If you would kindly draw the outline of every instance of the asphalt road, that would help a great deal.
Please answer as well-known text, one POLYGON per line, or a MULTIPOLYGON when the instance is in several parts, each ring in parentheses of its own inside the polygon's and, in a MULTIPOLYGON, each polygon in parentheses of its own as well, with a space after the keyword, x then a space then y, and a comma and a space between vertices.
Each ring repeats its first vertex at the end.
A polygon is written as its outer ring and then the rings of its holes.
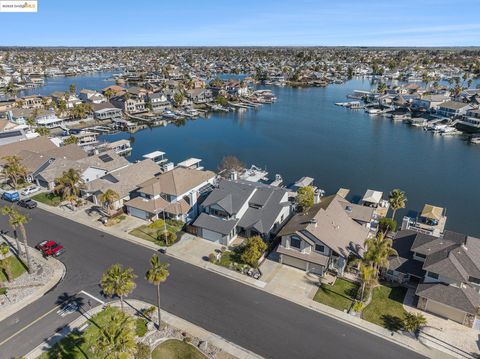
MULTIPOLYGON (((361 330, 257 289, 181 261, 162 256, 162 260, 170 263, 170 276, 161 288, 162 308, 172 313, 223 337, 266 358, 290 359, 347 358, 420 358, 423 357, 402 347, 361 330)), ((115 237, 39 209, 28 211, 33 220, 27 225, 29 244, 33 246, 42 240, 49 239, 61 242, 67 250, 59 259, 67 266, 67 273, 63 281, 40 299, 0 323, 0 358, 7 358, 24 355, 78 315, 77 313, 62 317, 56 313, 58 304, 67 297, 83 290, 102 299, 99 283, 102 274, 111 264, 120 263, 133 268, 137 276, 137 287, 130 296, 154 304, 156 300, 155 287, 143 279, 153 252, 146 248, 115 237)), ((7 218, 0 217, 0 229, 8 229, 7 218)))

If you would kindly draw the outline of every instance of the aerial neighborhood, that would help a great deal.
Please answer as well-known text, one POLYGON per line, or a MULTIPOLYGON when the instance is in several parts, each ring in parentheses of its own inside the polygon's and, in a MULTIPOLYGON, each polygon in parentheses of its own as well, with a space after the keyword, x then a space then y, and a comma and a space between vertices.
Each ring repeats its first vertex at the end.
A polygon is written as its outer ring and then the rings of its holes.
MULTIPOLYGON (((480 74, 479 61, 467 65, 477 54, 468 52, 431 52, 425 49, 412 50, 291 48, 279 49, 234 48, 229 56, 217 48, 173 49, 92 49, 87 50, 62 49, 0 51, 0 154, 2 222, 0 244, 0 311, 12 310, 55 275, 54 267, 68 261, 79 246, 72 245, 73 236, 40 239, 35 223, 45 216, 53 228, 61 221, 64 231, 71 225, 94 251, 105 244, 107 254, 128 245, 154 251, 145 279, 156 286, 158 304, 127 316, 144 322, 148 340, 141 340, 137 332, 134 352, 144 345, 151 349, 169 333, 187 344, 192 340, 188 330, 175 330, 169 322, 161 333, 160 286, 169 275, 166 262, 169 256, 244 284, 381 334, 408 347, 424 345, 452 354, 469 353, 465 358, 475 358, 480 324, 480 237, 450 230, 446 209, 433 198, 414 211, 407 211, 408 194, 393 184, 388 192, 366 187, 358 194, 339 183, 334 192, 322 190, 322 178, 312 178, 310 173, 295 173, 295 182, 278 175, 271 181, 268 171, 254 163, 244 163, 225 148, 216 148, 223 158, 217 167, 203 165, 201 149, 178 162, 169 160, 161 140, 154 151, 137 154, 135 132, 165 126, 184 126, 187 120, 206 119, 212 114, 243 113, 277 105, 276 87, 309 88, 338 86, 355 77, 372 81, 372 90, 356 90, 348 95, 348 101, 329 104, 340 111, 363 110, 371 117, 383 116, 443 136, 460 136, 472 145, 480 142, 480 89, 472 87, 472 78, 480 74), (66 90, 34 95, 52 78, 70 78, 96 72, 109 72, 103 87, 79 88, 72 81, 66 90), (105 135, 121 135, 110 142, 105 135), (436 57, 436 63, 423 60, 436 57)), ((87 285, 101 287, 102 299, 85 291, 83 301, 88 303, 116 298, 118 306, 106 306, 101 313, 110 319, 130 310, 126 298, 136 289, 138 275, 107 256, 110 267, 87 285), (115 273, 127 280, 124 288, 115 288, 115 273)), ((221 345, 194 338, 195 345, 209 358, 215 358, 221 345)), ((141 255, 131 248, 132 256, 125 256, 125 264, 133 263, 141 255)), ((51 354, 60 347, 56 344, 40 352, 51 354)), ((95 336, 94 325, 80 331, 95 336)), ((175 282, 184 285, 192 279, 187 276, 175 282)), ((66 313, 72 309, 72 297, 68 296, 66 313)), ((180 147, 190 137, 176 143, 180 147)), ((176 308, 168 299, 168 309, 176 308)))

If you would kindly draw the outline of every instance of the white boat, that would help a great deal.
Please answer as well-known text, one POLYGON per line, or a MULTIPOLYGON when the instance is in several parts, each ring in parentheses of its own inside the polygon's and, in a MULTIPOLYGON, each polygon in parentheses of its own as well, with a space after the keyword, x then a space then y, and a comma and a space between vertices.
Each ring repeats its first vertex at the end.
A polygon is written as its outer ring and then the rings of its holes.
POLYGON ((450 126, 446 126, 446 127, 439 131, 442 136, 448 136, 459 135, 463 133, 455 128, 456 127, 450 126))
POLYGON ((377 108, 367 108, 365 111, 370 115, 377 115, 382 113, 383 111, 381 109, 377 108))
POLYGON ((480 137, 471 137, 469 141, 470 143, 475 144, 480 144, 480 137))

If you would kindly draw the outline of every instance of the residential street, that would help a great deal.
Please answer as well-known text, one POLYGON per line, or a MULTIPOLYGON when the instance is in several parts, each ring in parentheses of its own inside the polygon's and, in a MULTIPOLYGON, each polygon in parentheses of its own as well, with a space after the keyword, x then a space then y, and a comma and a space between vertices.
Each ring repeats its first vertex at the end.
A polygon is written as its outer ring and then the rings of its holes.
MULTIPOLYGON (((241 346, 267 358, 316 358, 418 358, 422 356, 361 330, 262 291, 181 261, 162 256, 161 259, 170 263, 170 275, 166 283, 162 285, 162 308, 174 314, 221 336, 241 346)), ((28 211, 33 220, 27 225, 29 244, 33 246, 45 238, 58 241, 65 246, 66 252, 59 258, 68 269, 64 280, 56 287, 39 300, 0 323, 0 358, 8 358, 25 354, 58 329, 74 319, 79 313, 60 316, 56 308, 63 298, 84 291, 103 300, 98 283, 102 274, 111 264, 118 263, 132 267, 137 275, 137 287, 130 297, 156 303, 155 288, 143 278, 153 254, 150 250, 39 209, 28 211)), ((10 229, 6 218, 2 216, 0 220, 0 229, 10 229)), ((89 297, 82 293, 83 303, 88 306, 89 297)))

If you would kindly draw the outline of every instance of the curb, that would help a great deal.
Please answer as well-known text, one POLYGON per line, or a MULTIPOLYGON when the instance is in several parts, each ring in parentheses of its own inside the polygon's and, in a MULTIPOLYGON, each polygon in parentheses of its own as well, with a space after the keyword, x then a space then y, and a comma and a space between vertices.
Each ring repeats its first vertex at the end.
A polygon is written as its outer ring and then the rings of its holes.
MULTIPOLYGON (((33 257, 40 258, 45 261, 52 265, 54 271, 52 276, 48 282, 38 290, 28 296, 19 302, 16 303, 4 310, 0 310, 0 322, 6 319, 27 306, 40 298, 48 292, 53 288, 61 281, 62 281, 66 273, 66 268, 64 264, 60 261, 52 257, 45 259, 33 248, 29 246, 30 253, 33 257)), ((5 236, 10 241, 14 244, 14 240, 11 237, 5 236)))
MULTIPOLYGON (((262 359, 264 358, 244 348, 198 326, 166 311, 162 309, 162 321, 174 327, 200 339, 211 343, 223 351, 240 359, 262 359)), ((104 304, 91 309, 82 316, 75 319, 64 327, 65 329, 49 337, 35 348, 25 355, 25 359, 34 359, 46 352, 56 343, 73 331, 73 329, 82 328, 87 320, 86 316, 90 317, 99 312, 104 308, 104 304)), ((134 308, 144 307, 151 307, 150 303, 134 299, 124 301, 134 308)), ((119 306, 119 300, 107 303, 108 305, 119 306)))

